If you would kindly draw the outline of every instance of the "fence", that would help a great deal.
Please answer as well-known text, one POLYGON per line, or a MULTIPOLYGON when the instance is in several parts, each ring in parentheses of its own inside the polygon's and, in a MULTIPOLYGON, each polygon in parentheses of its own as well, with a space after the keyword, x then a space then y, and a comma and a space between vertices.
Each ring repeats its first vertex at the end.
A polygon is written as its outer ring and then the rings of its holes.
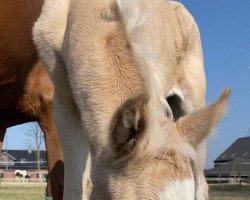
POLYGON ((30 176, 30 178, 19 177, 15 176, 14 170, 10 170, 6 171, 2 170, 0 172, 0 183, 1 181, 4 182, 45 182, 47 178, 48 174, 48 171, 46 170, 41 170, 39 173, 36 169, 36 171, 31 171, 27 170, 27 171, 30 176), (39 175, 40 173, 40 177, 39 175))

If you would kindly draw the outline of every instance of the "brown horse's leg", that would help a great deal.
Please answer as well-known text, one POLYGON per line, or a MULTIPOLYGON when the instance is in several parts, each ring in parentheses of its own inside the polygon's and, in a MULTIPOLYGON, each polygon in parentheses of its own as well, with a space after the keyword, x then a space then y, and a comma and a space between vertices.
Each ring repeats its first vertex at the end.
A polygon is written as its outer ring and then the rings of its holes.
POLYGON ((2 150, 4 137, 6 132, 6 128, 4 127, 0 127, 0 154, 2 150))
POLYGON ((52 104, 51 102, 45 103, 47 102, 43 102, 43 112, 39 118, 38 122, 42 129, 44 133, 45 142, 47 155, 47 160, 49 171, 49 177, 48 181, 50 181, 50 183, 48 183, 47 190, 48 195, 49 197, 52 193, 53 200, 62 200, 63 196, 63 187, 64 169, 63 156, 61 146, 56 129, 54 121, 52 108, 52 104), (50 187, 51 184, 51 189, 50 187))

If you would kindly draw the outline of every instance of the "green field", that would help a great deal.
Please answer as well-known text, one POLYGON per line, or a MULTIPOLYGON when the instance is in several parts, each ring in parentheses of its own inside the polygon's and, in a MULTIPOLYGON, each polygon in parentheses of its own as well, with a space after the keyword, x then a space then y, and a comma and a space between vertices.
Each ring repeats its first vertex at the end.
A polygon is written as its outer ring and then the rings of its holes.
MULTIPOLYGON (((0 192, 0 200, 44 200, 45 184, 46 183, 1 183, 0 192)), ((227 186, 221 185, 213 185, 215 186, 210 186, 210 200, 250 200, 250 186, 241 186, 243 187, 226 185, 227 186)))
POLYGON ((250 200, 250 186, 248 185, 241 186, 241 187, 237 185, 211 185, 210 188, 210 200, 250 200))
POLYGON ((0 200, 44 200, 45 193, 45 189, 46 183, 3 183, 2 181, 0 188, 0 200))

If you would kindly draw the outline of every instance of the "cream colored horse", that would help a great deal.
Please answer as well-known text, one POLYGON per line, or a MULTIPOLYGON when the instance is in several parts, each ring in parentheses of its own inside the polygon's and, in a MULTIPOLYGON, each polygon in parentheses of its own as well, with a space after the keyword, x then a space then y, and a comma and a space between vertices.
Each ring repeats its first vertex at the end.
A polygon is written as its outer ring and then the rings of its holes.
POLYGON ((64 200, 78 200, 86 197, 83 188, 83 182, 88 174, 83 178, 89 147, 91 155, 91 169, 90 174, 93 188, 90 199, 128 199, 201 200, 207 198, 207 189, 203 173, 204 157, 204 141, 223 115, 231 90, 225 90, 217 102, 205 108, 205 77, 203 69, 203 61, 198 28, 194 20, 187 10, 180 3, 162 0, 151 1, 147 0, 80 0, 47 0, 45 4, 41 15, 34 28, 34 39, 41 57, 55 85, 55 116, 65 159, 65 179, 64 200), (164 99, 168 96, 168 102, 164 99))

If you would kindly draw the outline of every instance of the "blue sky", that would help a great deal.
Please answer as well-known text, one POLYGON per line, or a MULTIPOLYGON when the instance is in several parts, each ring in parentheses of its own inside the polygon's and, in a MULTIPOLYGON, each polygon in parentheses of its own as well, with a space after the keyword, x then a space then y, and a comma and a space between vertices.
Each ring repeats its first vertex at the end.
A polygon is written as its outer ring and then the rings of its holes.
MULTIPOLYGON (((250 136, 250 0, 242 0, 238 1, 232 0, 180 0, 193 15, 197 22, 200 30, 202 42, 205 64, 205 69, 207 80, 207 103, 209 104, 216 100, 223 88, 228 87, 232 88, 232 93, 227 114, 216 130, 214 135, 209 140, 206 167, 210 169, 213 165, 213 160, 219 155, 233 142, 240 137, 250 136)), ((26 125, 9 128, 7 132, 8 140, 8 148, 13 149, 25 149, 25 138, 26 125)), ((6 140, 3 146, 6 147, 6 140)))
POLYGON ((216 130, 214 136, 210 138, 209 142, 206 167, 212 167, 213 160, 220 154, 235 140, 240 137, 250 136, 250 20, 250 0, 244 0, 237 1, 233 0, 181 0, 181 1, 193 15, 199 27, 201 36, 205 63, 205 69, 207 81, 207 102, 208 104, 214 101, 225 87, 230 87, 232 91, 228 112, 226 116, 216 130))

